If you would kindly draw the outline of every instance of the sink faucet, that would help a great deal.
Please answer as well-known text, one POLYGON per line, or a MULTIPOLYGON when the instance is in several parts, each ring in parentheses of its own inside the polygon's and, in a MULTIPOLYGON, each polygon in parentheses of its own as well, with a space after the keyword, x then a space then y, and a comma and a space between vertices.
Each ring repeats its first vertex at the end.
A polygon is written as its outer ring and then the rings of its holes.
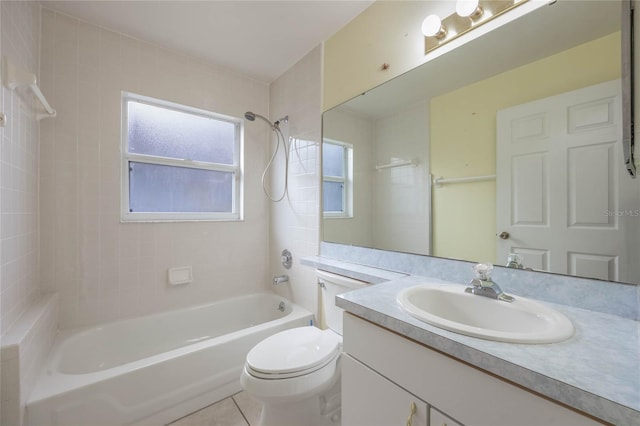
POLYGON ((523 262, 522 264, 522 259, 523 259, 521 255, 516 253, 511 253, 508 255, 506 267, 510 268, 523 269, 524 269, 523 262))
POLYGON ((474 266, 475 277, 470 282, 470 287, 465 288, 465 292, 480 296, 508 302, 513 302, 515 298, 502 292, 501 288, 491 279, 490 274, 493 268, 492 264, 486 263, 478 264, 474 266))
POLYGON ((289 281, 289 276, 287 275, 282 275, 278 276, 275 276, 273 279, 273 285, 278 285, 289 281))

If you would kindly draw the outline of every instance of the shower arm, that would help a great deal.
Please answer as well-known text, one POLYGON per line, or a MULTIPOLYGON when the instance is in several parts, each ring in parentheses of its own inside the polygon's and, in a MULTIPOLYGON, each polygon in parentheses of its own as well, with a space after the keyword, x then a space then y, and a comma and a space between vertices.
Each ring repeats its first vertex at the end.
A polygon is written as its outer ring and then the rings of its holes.
POLYGON ((256 118, 259 118, 264 121, 272 128, 279 128, 279 124, 282 123, 288 123, 288 119, 289 119, 288 115, 285 116, 278 119, 272 123, 269 119, 259 114, 250 111, 246 111, 244 115, 245 118, 250 121, 255 121, 256 118))

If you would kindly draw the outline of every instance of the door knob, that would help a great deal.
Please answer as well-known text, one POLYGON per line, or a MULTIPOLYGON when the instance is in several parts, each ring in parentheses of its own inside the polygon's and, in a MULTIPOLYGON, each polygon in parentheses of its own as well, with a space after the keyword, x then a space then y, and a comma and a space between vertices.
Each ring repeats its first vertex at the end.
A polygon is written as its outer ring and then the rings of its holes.
POLYGON ((499 237, 504 240, 509 239, 510 235, 509 232, 504 231, 499 234, 499 237))

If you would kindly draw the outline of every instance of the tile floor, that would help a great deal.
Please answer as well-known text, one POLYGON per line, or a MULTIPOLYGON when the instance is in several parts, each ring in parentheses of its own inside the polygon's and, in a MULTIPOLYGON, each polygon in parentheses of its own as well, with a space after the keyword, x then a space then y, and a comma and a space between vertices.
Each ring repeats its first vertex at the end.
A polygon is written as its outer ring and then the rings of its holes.
POLYGON ((251 397, 243 392, 241 392, 211 405, 171 423, 166 426, 256 426, 261 412, 261 404, 251 397))

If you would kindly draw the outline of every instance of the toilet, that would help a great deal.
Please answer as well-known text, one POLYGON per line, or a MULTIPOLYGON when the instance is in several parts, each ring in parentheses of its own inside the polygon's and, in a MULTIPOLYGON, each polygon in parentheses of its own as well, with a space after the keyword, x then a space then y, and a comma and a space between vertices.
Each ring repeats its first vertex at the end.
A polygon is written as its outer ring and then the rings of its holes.
POLYGON ((342 351, 342 310, 335 305, 335 296, 344 292, 363 287, 369 284, 342 276, 318 270, 317 274, 318 282, 322 290, 321 305, 326 324, 329 328, 322 330, 313 326, 300 327, 286 330, 275 334, 263 340, 249 351, 241 377, 242 388, 250 395, 264 404, 258 426, 339 426, 341 422, 341 387, 340 358, 342 351))

